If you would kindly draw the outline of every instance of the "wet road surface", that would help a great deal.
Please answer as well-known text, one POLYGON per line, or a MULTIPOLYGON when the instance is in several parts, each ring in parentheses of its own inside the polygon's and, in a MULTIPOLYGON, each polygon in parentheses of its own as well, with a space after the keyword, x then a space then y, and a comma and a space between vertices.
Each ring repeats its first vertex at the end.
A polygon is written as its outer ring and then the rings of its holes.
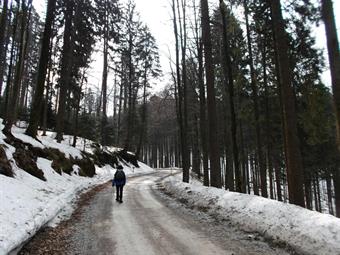
POLYGON ((156 184, 161 178, 169 175, 169 171, 160 171, 153 174, 131 178, 124 189, 123 204, 116 203, 113 190, 109 185, 95 195, 89 205, 85 207, 80 220, 74 225, 68 254, 108 254, 129 255, 144 254, 148 255, 175 254, 188 254, 197 255, 202 254, 206 255, 211 254, 239 255, 248 254, 290 254, 285 250, 272 246, 255 234, 246 233, 239 230, 226 221, 220 222, 207 214, 190 209, 161 192, 156 184))

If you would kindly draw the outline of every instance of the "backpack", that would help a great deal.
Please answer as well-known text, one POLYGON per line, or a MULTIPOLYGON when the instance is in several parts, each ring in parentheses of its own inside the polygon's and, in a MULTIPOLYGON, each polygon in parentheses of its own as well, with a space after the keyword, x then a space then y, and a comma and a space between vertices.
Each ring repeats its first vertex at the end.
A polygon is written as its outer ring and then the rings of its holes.
POLYGON ((115 179, 116 181, 120 181, 125 179, 125 173, 123 171, 119 170, 115 173, 115 179))

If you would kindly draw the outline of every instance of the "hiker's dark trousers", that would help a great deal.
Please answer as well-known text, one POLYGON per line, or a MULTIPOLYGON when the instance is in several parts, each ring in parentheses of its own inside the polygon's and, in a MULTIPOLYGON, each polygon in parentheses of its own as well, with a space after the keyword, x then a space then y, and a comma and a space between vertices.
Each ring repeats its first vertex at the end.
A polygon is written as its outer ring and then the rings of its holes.
POLYGON ((123 193, 123 187, 125 186, 121 185, 118 185, 120 186, 116 186, 116 200, 121 201, 122 201, 123 193))

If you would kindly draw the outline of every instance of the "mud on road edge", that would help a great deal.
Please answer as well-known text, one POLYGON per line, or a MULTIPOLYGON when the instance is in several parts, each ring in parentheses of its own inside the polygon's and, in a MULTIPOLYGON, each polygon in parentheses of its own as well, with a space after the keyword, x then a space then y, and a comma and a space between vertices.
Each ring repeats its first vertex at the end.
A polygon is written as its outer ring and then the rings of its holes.
POLYGON ((69 238, 72 233, 72 227, 80 218, 82 214, 83 208, 89 204, 91 200, 97 193, 106 188, 111 184, 111 181, 106 182, 106 183, 96 186, 85 192, 80 195, 75 204, 75 208, 70 217, 66 220, 62 221, 55 227, 46 226, 41 229, 22 247, 18 253, 19 255, 38 254, 36 255, 43 254, 67 254, 68 247, 70 246, 70 238, 69 238))

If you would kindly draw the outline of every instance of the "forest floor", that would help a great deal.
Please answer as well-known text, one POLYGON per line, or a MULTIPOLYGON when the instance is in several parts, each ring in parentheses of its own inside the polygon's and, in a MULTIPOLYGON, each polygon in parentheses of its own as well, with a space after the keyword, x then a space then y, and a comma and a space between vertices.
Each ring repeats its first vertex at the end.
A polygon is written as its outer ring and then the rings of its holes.
POLYGON ((124 190, 123 204, 116 203, 113 190, 109 183, 99 186, 82 196, 71 218, 54 228, 46 228, 42 230, 29 242, 23 247, 19 254, 134 254, 224 254, 295 254, 294 252, 266 241, 259 233, 250 233, 242 231, 236 226, 227 221, 221 221, 202 211, 193 209, 174 198, 164 193, 160 181, 171 174, 170 171, 158 171, 154 173, 130 178, 124 190))

